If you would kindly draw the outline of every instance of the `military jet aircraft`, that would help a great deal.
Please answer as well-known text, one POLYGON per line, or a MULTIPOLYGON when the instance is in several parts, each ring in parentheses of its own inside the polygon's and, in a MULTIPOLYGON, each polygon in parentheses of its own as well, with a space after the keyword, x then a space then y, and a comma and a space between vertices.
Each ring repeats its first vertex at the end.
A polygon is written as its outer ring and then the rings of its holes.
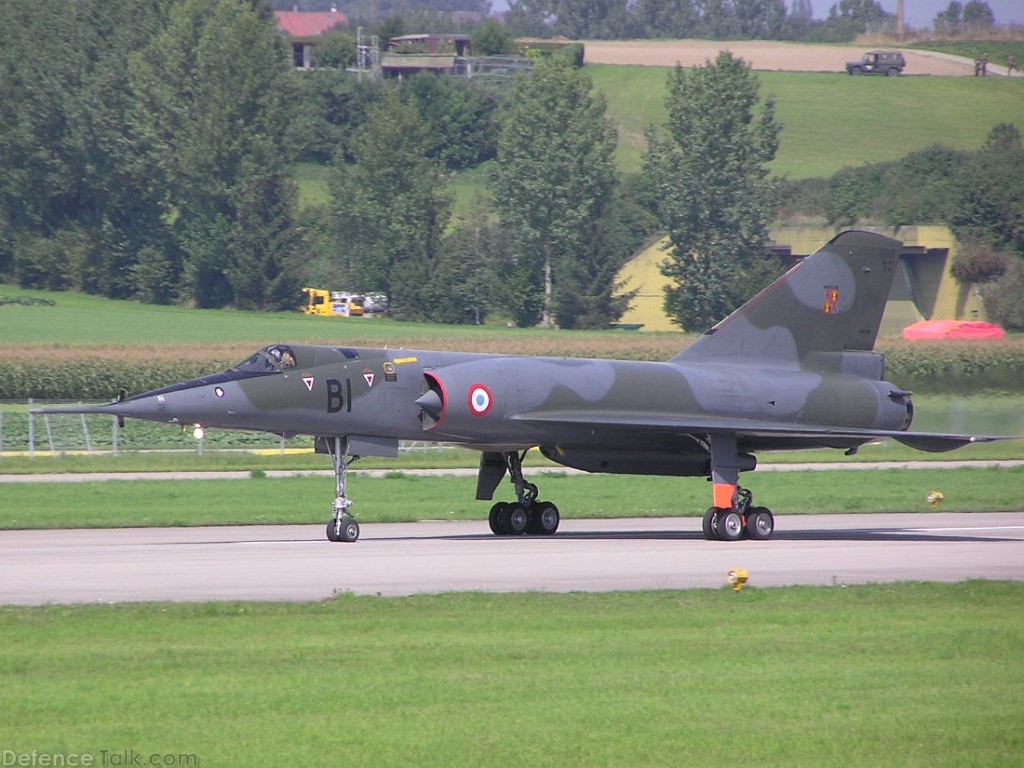
POLYGON ((754 470, 759 451, 832 448, 851 454, 867 442, 887 437, 924 451, 945 451, 991 437, 909 432, 913 414, 911 393, 885 380, 885 356, 872 350, 903 245, 871 232, 843 231, 666 363, 279 344, 267 347, 229 370, 116 401, 108 405, 44 410, 48 412, 99 413, 184 425, 314 436, 317 451, 331 455, 337 488, 326 536, 332 541, 355 541, 360 534, 346 489, 346 470, 362 456, 397 456, 400 439, 457 444, 480 452, 476 499, 489 500, 506 474, 515 488, 515 501, 495 503, 489 513, 490 528, 496 535, 554 534, 561 514, 522 473, 525 452, 536 446, 550 461, 589 472, 704 477, 711 480, 713 503, 703 517, 703 535, 709 540, 769 539, 775 530, 774 514, 739 483, 741 471, 754 470))

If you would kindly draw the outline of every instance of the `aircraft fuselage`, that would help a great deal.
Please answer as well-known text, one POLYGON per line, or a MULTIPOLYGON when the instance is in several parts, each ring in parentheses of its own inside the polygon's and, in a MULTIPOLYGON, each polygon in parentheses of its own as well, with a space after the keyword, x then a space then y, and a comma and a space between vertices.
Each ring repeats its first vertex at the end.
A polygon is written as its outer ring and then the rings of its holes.
MULTIPOLYGON (((710 431, 716 418, 749 419, 753 434, 758 424, 806 425, 816 430, 805 445, 775 440, 769 429, 743 438, 740 451, 801 447, 848 447, 865 442, 841 436, 843 429, 900 430, 909 426, 908 403, 893 384, 839 372, 826 372, 723 362, 678 363, 522 357, 438 352, 276 344, 271 350, 286 350, 295 365, 270 365, 254 364, 136 396, 105 408, 113 414, 176 424, 286 434, 369 436, 387 441, 422 440, 453 443, 491 450, 511 450, 539 445, 557 462, 582 449, 602 448, 683 455, 707 453, 696 442, 678 435, 707 420, 710 431), (819 436, 823 424, 840 434, 833 440, 819 436)), ((675 467, 665 474, 692 474, 675 467)))

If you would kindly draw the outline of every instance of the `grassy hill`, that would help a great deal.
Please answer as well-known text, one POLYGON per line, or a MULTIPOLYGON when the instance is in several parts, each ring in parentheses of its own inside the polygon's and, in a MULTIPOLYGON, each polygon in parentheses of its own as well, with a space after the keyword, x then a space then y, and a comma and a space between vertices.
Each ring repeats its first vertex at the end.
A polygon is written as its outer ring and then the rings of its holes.
MULTIPOLYGON (((1024 79, 952 77, 853 78, 843 74, 817 73, 758 72, 762 96, 772 95, 777 101, 776 119, 783 127, 773 172, 796 179, 829 176, 844 167, 897 159, 915 151, 938 143, 956 149, 978 149, 991 128, 1001 122, 1015 123, 1024 130, 1024 79)), ((665 99, 666 68, 588 65, 596 89, 608 98, 608 112, 619 127, 618 167, 626 173, 639 172, 644 145, 643 134, 648 124, 663 125, 666 119, 665 99)))
MULTIPOLYGON (((968 150, 978 149, 994 124, 1009 122, 1024 130, 1024 79, 953 77, 854 78, 843 74, 823 73, 758 72, 762 96, 772 95, 777 101, 777 121, 781 124, 780 147, 772 168, 777 175, 798 179, 830 176, 844 167, 898 159, 910 153, 937 144, 968 150)), ((618 165, 623 174, 639 172, 644 148, 644 130, 650 125, 664 125, 667 116, 664 103, 667 69, 662 67, 587 65, 596 89, 608 99, 608 113, 619 128, 618 165)), ((452 187, 457 197, 457 212, 463 212, 475 198, 484 192, 486 171, 473 169, 454 176, 452 187)), ((298 170, 303 204, 325 203, 327 192, 324 168, 303 163, 298 170)))

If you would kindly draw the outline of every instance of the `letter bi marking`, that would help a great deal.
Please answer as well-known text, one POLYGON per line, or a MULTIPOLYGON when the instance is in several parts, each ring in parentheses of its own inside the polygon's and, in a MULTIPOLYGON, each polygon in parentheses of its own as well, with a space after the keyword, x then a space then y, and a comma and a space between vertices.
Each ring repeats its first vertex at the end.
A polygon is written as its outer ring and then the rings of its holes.
POLYGON ((351 379, 345 379, 345 392, 342 391, 342 381, 335 379, 327 379, 326 383, 327 391, 327 413, 336 413, 341 412, 343 408, 350 413, 352 409, 351 404, 351 379))

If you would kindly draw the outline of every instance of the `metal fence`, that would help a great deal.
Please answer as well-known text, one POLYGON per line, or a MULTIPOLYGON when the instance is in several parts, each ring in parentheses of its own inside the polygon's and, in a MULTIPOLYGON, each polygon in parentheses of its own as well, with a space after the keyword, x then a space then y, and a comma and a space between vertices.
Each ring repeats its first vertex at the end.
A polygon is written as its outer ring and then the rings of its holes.
MULTIPOLYGON (((265 433, 209 429, 198 440, 193 434, 191 425, 180 426, 128 419, 121 427, 115 417, 98 414, 34 414, 31 410, 48 405, 69 405, 69 403, 42 403, 31 401, 20 403, 0 402, 0 461, 5 457, 33 457, 64 455, 119 455, 123 453, 158 452, 169 451, 195 453, 237 451, 284 454, 312 451, 313 439, 308 435, 288 439, 265 433)), ((440 450, 442 446, 424 442, 404 442, 400 448, 407 451, 440 450)))

